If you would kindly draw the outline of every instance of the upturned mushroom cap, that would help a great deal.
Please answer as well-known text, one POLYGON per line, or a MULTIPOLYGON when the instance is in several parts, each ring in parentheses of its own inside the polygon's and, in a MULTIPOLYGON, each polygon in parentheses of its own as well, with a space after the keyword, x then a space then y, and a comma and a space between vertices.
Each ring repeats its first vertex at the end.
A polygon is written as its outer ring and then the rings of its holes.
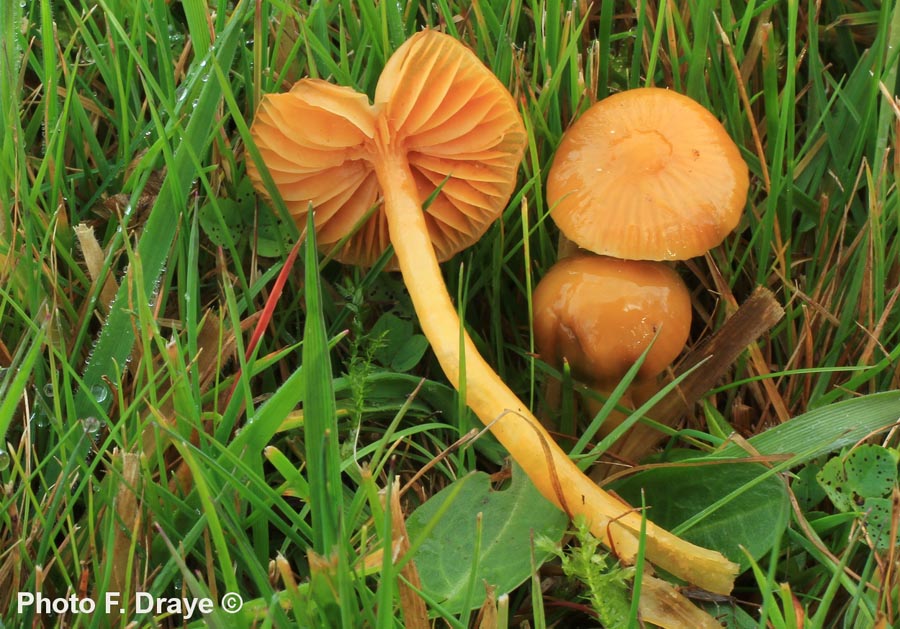
POLYGON ((563 259, 552 267, 536 287, 533 297, 535 342, 541 357, 550 364, 561 365, 564 358, 571 365, 573 373, 578 379, 602 388, 612 388, 657 337, 638 373, 638 379, 652 378, 664 370, 681 352, 689 334, 692 312, 689 292, 679 275, 666 265, 658 262, 625 260, 593 255, 581 255, 563 259))
POLYGON ((748 169, 737 147, 718 120, 697 102, 676 92, 655 88, 641 88, 618 93, 593 105, 565 133, 550 170, 547 185, 547 196, 553 219, 567 238, 589 251, 626 259, 671 260, 699 256, 719 244, 737 225, 745 205, 749 184, 748 169))
MULTIPOLYGON (((324 249, 330 249, 352 230, 378 202, 380 191, 373 166, 375 114, 365 95, 348 88, 313 79, 302 79, 289 92, 268 95, 261 101, 251 128, 253 139, 272 178, 289 211, 299 226, 305 226, 308 209, 312 204, 318 243, 324 249)), ((361 226, 349 251, 338 255, 339 259, 349 256, 353 260, 373 262, 388 244, 387 230, 382 221, 370 219, 361 226)), ((254 160, 247 159, 248 174, 258 192, 268 195, 254 160)))
MULTIPOLYGON (((416 183, 420 203, 427 204, 426 222, 438 259, 443 261, 475 242, 500 215, 514 189, 526 139, 524 127, 511 95, 474 53, 452 37, 433 31, 422 31, 405 42, 390 58, 377 85, 374 106, 354 90, 311 79, 300 80, 289 93, 265 96, 250 131, 294 219, 302 225, 312 203, 320 246, 330 249, 358 225, 358 229, 336 257, 340 261, 368 266, 374 263, 389 243, 388 228, 381 208, 382 188, 375 176, 374 162, 383 149, 405 156, 416 183)), ((247 171, 258 190, 266 192, 252 160, 247 171)))
POLYGON ((440 189, 426 211, 426 222, 440 259, 445 259, 475 242, 500 215, 515 187, 517 171, 527 141, 524 125, 510 92, 472 51, 453 38, 434 31, 424 31, 411 38, 393 54, 386 65, 377 85, 375 99, 383 108, 383 120, 393 149, 405 152, 423 202, 440 189))

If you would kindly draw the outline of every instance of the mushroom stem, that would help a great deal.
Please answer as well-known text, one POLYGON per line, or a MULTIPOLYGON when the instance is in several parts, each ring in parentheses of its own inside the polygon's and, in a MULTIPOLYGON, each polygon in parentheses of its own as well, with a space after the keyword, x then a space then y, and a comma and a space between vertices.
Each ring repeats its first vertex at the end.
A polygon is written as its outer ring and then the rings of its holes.
MULTIPOLYGON (((379 157, 373 164, 384 195, 384 209, 398 264, 424 333, 448 379, 459 391, 461 363, 466 367, 466 403, 492 432, 546 498, 573 517, 581 513, 589 523, 591 531, 626 562, 634 562, 642 518, 637 511, 601 489, 585 475, 556 443, 534 416, 486 362, 464 332, 464 357, 460 353, 460 320, 448 294, 428 232, 416 185, 403 147, 393 143, 386 121, 381 119, 376 132, 376 144, 379 157)), ((652 563, 692 583, 715 593, 730 593, 738 567, 719 553, 695 546, 647 521, 645 542, 647 557, 652 563)))

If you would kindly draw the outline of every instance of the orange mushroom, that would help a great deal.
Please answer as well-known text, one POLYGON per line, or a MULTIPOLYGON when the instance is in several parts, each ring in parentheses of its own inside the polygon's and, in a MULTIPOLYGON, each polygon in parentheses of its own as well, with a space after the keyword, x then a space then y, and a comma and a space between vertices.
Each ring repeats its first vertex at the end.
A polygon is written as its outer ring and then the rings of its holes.
POLYGON ((615 94, 594 104, 566 132, 558 148, 547 181, 547 197, 552 209, 550 214, 565 236, 581 247, 595 253, 626 259, 679 260, 701 255, 718 244, 737 226, 746 201, 749 184, 748 167, 720 122, 696 101, 675 92, 657 88, 640 88, 615 94))
MULTIPOLYGON (((292 213, 301 221, 311 203, 317 232, 325 235, 323 242, 336 243, 352 228, 359 227, 340 256, 346 262, 371 263, 390 241, 422 328, 451 384, 460 389, 461 365, 466 365, 465 400, 525 471, 542 494, 570 515, 583 514, 595 535, 616 549, 626 562, 635 560, 642 517, 588 479, 484 360, 462 329, 456 311, 446 289, 437 263, 482 234, 506 204, 514 188, 526 140, 524 126, 509 92, 471 51, 449 36, 426 30, 409 39, 390 58, 376 88, 374 107, 349 89, 304 79, 286 94, 265 97, 251 131, 268 169, 292 213), (422 204, 432 199, 425 213, 422 204)), ((696 547, 646 522, 646 553, 649 560, 690 582, 715 592, 730 592, 737 567, 718 553, 696 547)), ((247 169, 257 188, 263 190, 260 174, 252 163, 247 169)))
POLYGON ((537 285, 533 297, 535 343, 543 359, 558 366, 565 359, 571 366, 575 377, 599 389, 610 390, 653 342, 638 372, 637 382, 652 380, 670 364, 682 350, 689 335, 691 320, 690 294, 680 276, 665 264, 648 261, 632 261, 593 255, 578 255, 561 260, 553 266, 537 285))
MULTIPOLYGON (((566 131, 558 148, 546 182, 552 217, 566 239, 591 252, 631 260, 681 260, 700 255, 719 244, 737 226, 745 205, 749 186, 749 172, 739 150, 719 121, 699 103, 673 91, 655 88, 641 88, 618 93, 594 104, 566 131)), ((637 387, 652 392, 652 381, 645 379, 637 387)), ((690 308, 687 304, 687 320, 689 326, 690 308)))
MULTIPOLYGON (((643 354, 647 352, 636 376, 619 401, 620 406, 633 408, 648 399, 656 390, 657 378, 680 354, 689 336, 692 315, 690 294, 682 279, 672 268, 660 262, 621 260, 611 257, 581 254, 559 260, 535 287, 533 302, 535 343, 541 358, 560 368, 565 360, 571 367, 573 376, 603 395, 608 395, 643 354)), ((615 410, 600 427, 601 434, 607 434, 625 419, 627 415, 615 410)), ((592 415, 602 408, 592 397, 584 401, 592 415)))

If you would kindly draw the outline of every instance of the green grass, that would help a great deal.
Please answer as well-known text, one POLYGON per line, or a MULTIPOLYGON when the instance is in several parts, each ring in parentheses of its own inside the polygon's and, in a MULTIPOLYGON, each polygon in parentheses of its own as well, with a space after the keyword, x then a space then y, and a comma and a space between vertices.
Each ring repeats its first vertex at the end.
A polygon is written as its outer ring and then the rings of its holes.
MULTIPOLYGON (((0 436, 0 626, 182 626, 166 614, 80 615, 16 613, 16 591, 39 591, 49 597, 148 592, 158 597, 242 595, 245 605, 237 621, 220 609, 194 626, 403 626, 401 568, 377 557, 364 567, 360 558, 384 547, 396 525, 378 495, 396 476, 404 483, 432 463, 402 499, 407 511, 473 469, 497 471, 505 453, 487 436, 465 447, 450 447, 477 423, 465 411, 428 352, 399 367, 390 360, 418 332, 414 326, 383 337, 374 325, 386 312, 414 322, 414 313, 398 276, 329 262, 304 243, 290 256, 302 230, 247 189, 246 162, 259 157, 247 131, 260 98, 304 76, 319 76, 373 94, 382 65, 407 36, 426 25, 443 29, 472 47, 516 96, 530 137, 517 188, 501 220, 473 247, 443 266, 451 296, 462 296, 469 332, 492 366, 534 409, 543 410, 548 368, 534 358, 529 306, 532 288, 556 259, 557 236, 543 192, 547 172, 562 133, 591 104, 613 92, 648 85, 671 87, 699 101, 722 120, 751 169, 751 191, 744 221, 720 248, 677 267, 693 292, 695 322, 691 344, 701 343, 758 284, 769 287, 786 309, 786 318, 738 362, 683 428, 694 444, 715 443, 733 430, 748 438, 793 416, 900 385, 900 314, 892 297, 900 284, 898 109, 885 94, 896 94, 900 48, 900 5, 892 0, 708 2, 702 0, 566 3, 535 0, 406 2, 294 1, 41 0, 0 3, 0 436)), ((890 555, 870 550, 855 515, 838 512, 821 500, 799 503, 779 544, 739 579, 735 604, 777 626, 794 626, 794 606, 804 611, 806 626, 869 626, 878 618, 897 622, 896 574, 876 570, 890 555)), ((583 594, 552 565, 544 568, 552 588, 542 597, 528 580, 508 598, 510 622, 546 626, 588 622, 583 594)), ((559 426, 580 430, 592 423, 570 402, 559 426)), ((476 615, 444 613, 433 599, 428 610, 451 626, 466 626, 476 615)), ((481 605, 481 584, 470 595, 481 605)))

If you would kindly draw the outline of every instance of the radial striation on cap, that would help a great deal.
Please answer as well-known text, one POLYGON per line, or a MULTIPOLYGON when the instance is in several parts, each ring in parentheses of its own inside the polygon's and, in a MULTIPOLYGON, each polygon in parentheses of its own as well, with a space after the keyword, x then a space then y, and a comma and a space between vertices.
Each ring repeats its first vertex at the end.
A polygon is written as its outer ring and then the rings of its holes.
POLYGON ((721 243, 737 225, 745 205, 749 184, 748 169, 737 147, 720 122, 700 104, 678 93, 657 88, 641 88, 618 93, 592 105, 564 135, 552 164, 547 183, 547 195, 552 217, 565 236, 586 250, 626 259, 677 260, 698 256, 721 243))

